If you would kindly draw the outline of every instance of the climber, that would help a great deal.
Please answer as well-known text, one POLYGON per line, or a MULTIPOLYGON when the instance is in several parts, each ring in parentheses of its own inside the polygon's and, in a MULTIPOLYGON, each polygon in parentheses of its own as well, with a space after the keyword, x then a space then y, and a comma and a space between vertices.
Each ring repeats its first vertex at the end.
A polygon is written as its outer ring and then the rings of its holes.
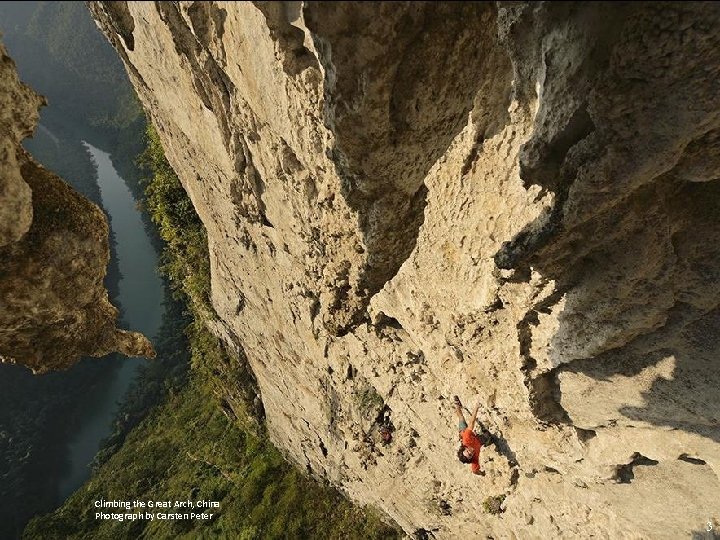
POLYGON ((453 401, 454 401, 455 409, 459 422, 458 426, 461 443, 457 454, 460 461, 471 465, 471 470, 474 474, 485 475, 481 469, 479 463, 479 456, 482 445, 481 441, 474 431, 479 404, 473 410, 469 427, 463 415, 462 408, 463 408, 458 396, 454 396, 453 401))

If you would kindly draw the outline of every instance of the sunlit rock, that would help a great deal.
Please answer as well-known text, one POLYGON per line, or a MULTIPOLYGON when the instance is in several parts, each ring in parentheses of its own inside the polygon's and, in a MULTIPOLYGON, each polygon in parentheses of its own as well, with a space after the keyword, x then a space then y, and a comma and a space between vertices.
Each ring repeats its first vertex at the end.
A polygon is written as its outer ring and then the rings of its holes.
POLYGON ((720 6, 713 4, 483 3, 95 2, 90 9, 118 52, 209 235, 215 332, 245 352, 258 380, 272 441, 295 463, 341 487, 355 501, 380 507, 408 532, 438 537, 555 538, 688 537, 718 515, 720 453, 718 341, 720 334, 720 76, 720 6), (451 396, 482 402, 481 420, 497 437, 497 446, 482 451, 483 477, 474 476, 454 457, 457 438, 451 396), (485 498, 505 494, 502 518, 483 511, 485 498), (390 426, 391 443, 377 436, 390 426))

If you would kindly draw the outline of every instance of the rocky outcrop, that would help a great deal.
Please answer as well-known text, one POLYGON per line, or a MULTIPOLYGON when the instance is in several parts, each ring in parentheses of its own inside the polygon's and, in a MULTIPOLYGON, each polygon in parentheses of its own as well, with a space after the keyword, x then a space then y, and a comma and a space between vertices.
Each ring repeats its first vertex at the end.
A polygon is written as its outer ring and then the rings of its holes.
POLYGON ((69 367, 83 356, 100 356, 117 351, 134 356, 154 356, 152 345, 143 335, 115 328, 118 311, 110 304, 103 283, 109 257, 107 220, 99 208, 73 190, 58 177, 35 162, 21 146, 21 141, 32 134, 38 120, 38 109, 45 101, 18 79, 14 64, 0 43, 0 361, 23 364, 37 373, 69 367))
POLYGON ((95 18, 118 51, 178 173, 208 231, 212 271, 213 330, 246 354, 260 387, 270 436, 292 461, 341 487, 354 500, 380 508, 416 537, 678 537, 705 529, 708 520, 720 520, 719 370, 720 284, 720 8, 711 4, 483 3, 148 3, 92 2, 95 18), (452 394, 482 402, 482 420, 496 437, 496 445, 483 450, 484 477, 473 476, 455 457, 457 434, 451 404, 452 394), (501 517, 485 512, 482 503, 488 496, 506 494, 501 517))

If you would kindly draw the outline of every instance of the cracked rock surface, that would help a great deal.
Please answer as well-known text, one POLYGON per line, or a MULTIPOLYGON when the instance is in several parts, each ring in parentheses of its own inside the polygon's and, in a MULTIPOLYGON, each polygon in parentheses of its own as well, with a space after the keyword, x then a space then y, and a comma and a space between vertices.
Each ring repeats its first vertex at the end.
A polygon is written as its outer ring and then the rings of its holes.
POLYGON ((35 162, 21 146, 21 141, 32 134, 38 120, 38 110, 45 100, 19 81, 15 66, 0 42, 0 361, 23 364, 37 373, 69 367, 84 356, 102 356, 115 351, 134 356, 154 356, 153 345, 141 334, 116 328, 117 309, 110 304, 103 282, 109 258, 107 219, 99 208, 76 192, 58 177, 35 162))
POLYGON ((118 51, 178 173, 208 231, 217 334, 245 352, 259 383, 272 441, 296 464, 342 488, 353 500, 378 507, 418 538, 683 537, 704 529, 709 519, 720 520, 720 418, 718 346, 720 311, 720 7, 714 4, 482 3, 353 3, 95 2, 90 4, 98 23, 118 51), (497 440, 482 452, 483 477, 474 476, 455 457, 457 434, 451 402, 452 395, 482 402, 481 419, 497 440), (484 512, 484 499, 506 494, 501 517, 484 512))

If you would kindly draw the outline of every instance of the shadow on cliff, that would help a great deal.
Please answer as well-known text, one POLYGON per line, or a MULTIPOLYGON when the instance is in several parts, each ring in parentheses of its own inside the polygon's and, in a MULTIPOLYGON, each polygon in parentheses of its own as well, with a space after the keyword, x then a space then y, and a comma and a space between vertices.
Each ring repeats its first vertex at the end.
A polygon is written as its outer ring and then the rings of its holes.
POLYGON ((424 181, 433 166, 468 124, 469 114, 475 129, 475 149, 507 123, 512 74, 511 64, 497 37, 497 8, 494 4, 472 3, 451 4, 433 3, 395 4, 318 2, 305 8, 305 19, 325 65, 327 95, 326 124, 335 134, 337 144, 330 152, 342 181, 342 194, 349 206, 356 212, 365 247, 358 247, 364 258, 356 293, 360 300, 355 308, 348 308, 348 302, 340 302, 338 310, 354 309, 356 314, 338 315, 333 333, 343 333, 362 315, 368 300, 394 276, 415 247, 419 230, 423 222, 427 191, 424 181))
POLYGON ((716 309, 708 313, 700 316, 687 325, 666 333, 663 337, 668 341, 666 350, 659 350, 647 355, 646 360, 660 360, 669 354, 675 357, 675 368, 670 378, 657 377, 649 391, 642 393, 646 404, 642 407, 623 406, 618 410, 628 418, 658 425, 668 426, 685 431, 696 433, 720 443, 720 400, 718 400, 718 390, 720 386, 720 365, 717 354, 720 350, 720 309, 716 309))
POLYGON ((576 361, 558 368, 557 372, 581 373, 598 381, 610 381, 613 376, 636 377, 645 369, 667 359, 674 360, 674 367, 669 377, 658 376, 647 391, 641 392, 645 402, 643 406, 620 405, 617 411, 630 420, 670 427, 706 437, 720 443, 720 402, 717 398, 720 385, 720 370, 717 354, 720 349, 720 307, 704 314, 684 303, 673 309, 666 324, 660 329, 637 338, 627 345, 590 359, 576 361))
MULTIPOLYGON (((618 401, 618 412, 628 419, 690 432, 720 442, 720 356, 720 220, 720 181, 697 183, 685 182, 671 175, 629 197, 605 216, 588 222, 575 233, 593 245, 582 252, 562 245, 562 240, 543 251, 555 263, 543 264, 540 256, 532 267, 548 280, 555 280, 559 293, 552 296, 548 305, 537 304, 519 326, 520 335, 525 337, 526 381, 531 392, 531 404, 539 421, 569 424, 570 418, 561 405, 562 387, 558 377, 562 373, 579 373, 600 381, 610 381, 613 376, 636 377, 644 370, 670 357, 674 360, 674 371, 666 378, 659 376, 643 394, 644 406, 627 406, 618 401), (557 317, 560 324, 548 345, 550 362, 556 367, 538 374, 532 348, 533 333, 540 324, 539 313, 551 313, 563 296, 566 302, 557 317), (585 351, 591 351, 584 359, 574 359, 585 351), (608 232, 604 237, 590 232, 594 230, 608 232), (611 224, 617 224, 622 230, 613 232, 611 224)), ((607 395, 604 400, 612 402, 615 396, 607 395)), ((642 377, 638 377, 638 385, 646 384, 642 377)))
MULTIPOLYGON (((514 271, 511 281, 526 282, 533 270, 555 285, 555 294, 532 307, 517 327, 532 410, 541 422, 568 423, 571 419, 561 405, 560 372, 582 373, 601 382, 619 374, 632 377, 666 357, 675 357, 672 377, 656 379, 644 394, 645 406, 635 407, 619 404, 619 411, 630 420, 675 428, 720 441, 719 365, 720 295, 720 118, 720 84, 701 67, 720 65, 720 40, 711 29, 720 21, 720 10, 680 5, 668 11, 623 4, 608 18, 603 5, 545 5, 518 16, 510 29, 515 56, 537 54, 545 72, 527 74, 526 80, 538 82, 538 110, 533 133, 519 155, 522 182, 555 194, 552 208, 494 254, 497 267, 514 271), (548 24, 563 36, 563 47, 540 46, 531 31, 548 24), (687 32, 678 27, 661 36, 658 29, 678 20, 697 21, 687 32), (558 322, 558 328, 541 327, 549 320, 558 322)), ((530 96, 534 90, 520 80, 518 88, 530 96)))

